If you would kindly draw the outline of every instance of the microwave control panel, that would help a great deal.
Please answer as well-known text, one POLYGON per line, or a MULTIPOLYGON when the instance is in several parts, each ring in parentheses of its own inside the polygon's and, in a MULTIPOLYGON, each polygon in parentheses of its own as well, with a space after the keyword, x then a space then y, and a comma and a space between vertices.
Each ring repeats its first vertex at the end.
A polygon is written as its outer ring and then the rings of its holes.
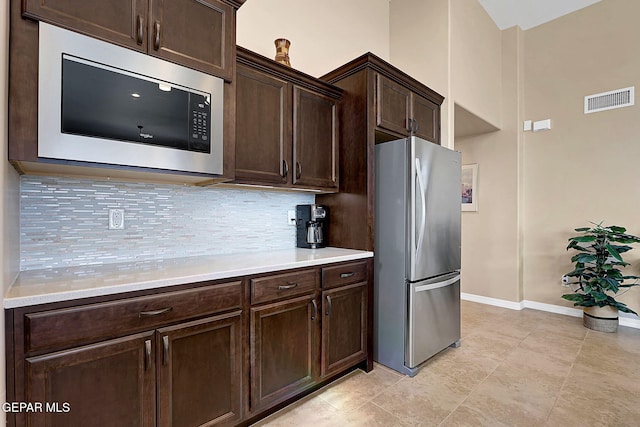
POLYGON ((190 113, 190 131, 189 142, 190 150, 193 151, 210 152, 210 120, 211 106, 206 97, 202 95, 194 93, 189 93, 190 113))

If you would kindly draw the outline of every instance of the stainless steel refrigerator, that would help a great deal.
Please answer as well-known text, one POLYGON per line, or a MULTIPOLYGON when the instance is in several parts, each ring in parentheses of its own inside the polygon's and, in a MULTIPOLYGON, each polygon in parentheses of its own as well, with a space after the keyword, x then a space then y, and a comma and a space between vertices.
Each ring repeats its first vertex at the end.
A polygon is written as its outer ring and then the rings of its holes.
POLYGON ((415 137, 382 143, 375 145, 375 229, 374 360, 397 371, 414 376, 424 361, 449 346, 458 346, 460 342, 461 178, 461 158, 460 153, 415 137))

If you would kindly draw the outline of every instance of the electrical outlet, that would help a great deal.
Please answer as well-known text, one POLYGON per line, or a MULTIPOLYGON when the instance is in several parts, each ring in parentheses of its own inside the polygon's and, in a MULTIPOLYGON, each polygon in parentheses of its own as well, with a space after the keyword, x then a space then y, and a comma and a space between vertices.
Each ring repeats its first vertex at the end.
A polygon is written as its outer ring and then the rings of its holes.
POLYGON ((109 209, 109 229, 115 230, 116 229, 124 229, 124 209, 109 209))
POLYGON ((287 221, 288 225, 293 226, 297 225, 296 224, 296 218, 295 211, 293 210, 288 210, 287 215, 287 221))

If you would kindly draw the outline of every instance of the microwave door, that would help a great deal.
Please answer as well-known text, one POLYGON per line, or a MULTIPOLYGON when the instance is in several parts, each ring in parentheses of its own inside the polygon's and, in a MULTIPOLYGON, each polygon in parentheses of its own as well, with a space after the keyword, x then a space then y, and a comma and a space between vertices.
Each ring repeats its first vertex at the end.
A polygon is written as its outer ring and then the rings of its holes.
POLYGON ((186 126, 189 120, 189 93, 183 90, 141 78, 131 73, 116 72, 98 64, 82 61, 67 56, 63 60, 62 83, 62 133, 162 146, 185 150, 189 149, 189 130, 186 126))

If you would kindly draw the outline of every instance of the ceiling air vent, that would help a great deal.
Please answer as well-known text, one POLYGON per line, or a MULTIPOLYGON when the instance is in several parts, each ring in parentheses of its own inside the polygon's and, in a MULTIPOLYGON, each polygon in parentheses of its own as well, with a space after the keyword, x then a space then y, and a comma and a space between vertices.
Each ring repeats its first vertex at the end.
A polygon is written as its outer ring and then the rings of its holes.
POLYGON ((621 89, 587 96, 584 99, 584 113, 587 114, 607 110, 625 107, 634 105, 634 87, 629 87, 621 89))

